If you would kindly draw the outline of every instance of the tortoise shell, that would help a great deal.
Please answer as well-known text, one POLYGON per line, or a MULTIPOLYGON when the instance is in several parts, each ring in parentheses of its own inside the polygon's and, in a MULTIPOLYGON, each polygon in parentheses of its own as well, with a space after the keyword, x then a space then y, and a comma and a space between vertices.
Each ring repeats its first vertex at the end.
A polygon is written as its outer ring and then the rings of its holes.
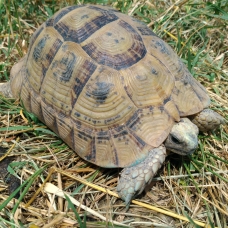
POLYGON ((61 10, 39 27, 30 40, 29 49, 20 72, 23 77, 19 96, 27 110, 37 115, 39 119, 55 132, 79 155, 86 160, 104 167, 126 167, 138 163, 148 155, 149 150, 162 144, 167 137, 174 123, 179 121, 180 117, 187 116, 197 113, 209 105, 210 100, 203 86, 195 80, 185 66, 167 43, 163 41, 144 24, 136 19, 104 6, 80 5, 67 7, 61 10))

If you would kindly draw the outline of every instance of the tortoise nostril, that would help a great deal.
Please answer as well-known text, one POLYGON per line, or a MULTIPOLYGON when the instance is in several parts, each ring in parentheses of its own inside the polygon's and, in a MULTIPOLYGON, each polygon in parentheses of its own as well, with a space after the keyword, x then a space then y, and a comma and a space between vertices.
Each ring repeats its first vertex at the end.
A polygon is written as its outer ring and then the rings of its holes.
POLYGON ((181 144, 182 142, 176 137, 172 135, 171 136, 171 141, 176 144, 181 144))

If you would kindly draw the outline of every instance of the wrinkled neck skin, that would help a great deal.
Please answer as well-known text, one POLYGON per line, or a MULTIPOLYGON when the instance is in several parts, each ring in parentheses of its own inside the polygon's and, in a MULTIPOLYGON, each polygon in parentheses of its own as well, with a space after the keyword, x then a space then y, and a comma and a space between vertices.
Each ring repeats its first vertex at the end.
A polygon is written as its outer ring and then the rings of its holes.
POLYGON ((198 127, 194 124, 187 118, 181 118, 180 122, 176 123, 171 130, 171 131, 164 143, 167 150, 168 150, 175 153, 183 155, 189 155, 193 153, 196 149, 198 146, 198 135, 199 131, 198 127))
POLYGON ((27 57, 27 55, 25 55, 21 60, 12 67, 10 74, 10 87, 12 95, 12 97, 17 98, 19 98, 20 94, 21 87, 23 80, 23 79, 25 75, 24 71, 25 69, 25 64, 27 57))

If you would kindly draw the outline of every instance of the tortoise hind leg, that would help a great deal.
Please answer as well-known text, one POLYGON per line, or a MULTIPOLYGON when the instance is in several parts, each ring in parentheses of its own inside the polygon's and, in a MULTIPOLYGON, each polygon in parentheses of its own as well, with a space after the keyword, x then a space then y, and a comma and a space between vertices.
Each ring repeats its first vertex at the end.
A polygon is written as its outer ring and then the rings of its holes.
POLYGON ((21 58, 12 68, 10 72, 10 83, 12 94, 13 97, 17 99, 18 98, 19 98, 20 93, 22 85, 22 83, 26 74, 26 68, 27 54, 21 58))
POLYGON ((118 183, 117 188, 118 195, 124 200, 127 208, 129 207, 131 200, 141 193, 144 189, 146 185, 150 183, 153 177, 164 162, 166 155, 166 150, 164 146, 163 145, 159 147, 152 149, 149 153, 145 160, 144 160, 138 164, 131 167, 124 168, 121 174, 121 176, 118 183))
POLYGON ((198 126, 199 130, 204 132, 209 131, 211 131, 219 127, 219 125, 220 125, 225 123, 225 119, 220 115, 214 111, 210 109, 204 109, 204 110, 197 114, 193 116, 192 122, 196 125, 198 126))
POLYGON ((10 73, 10 81, 9 81, 5 83, 0 83, 0 93, 9 98, 19 98, 19 96, 23 80, 25 76, 25 68, 27 57, 27 55, 26 55, 20 59, 20 61, 13 66, 10 73))
POLYGON ((1 94, 6 97, 10 98, 13 97, 10 86, 10 81, 4 83, 0 83, 0 94, 1 94))

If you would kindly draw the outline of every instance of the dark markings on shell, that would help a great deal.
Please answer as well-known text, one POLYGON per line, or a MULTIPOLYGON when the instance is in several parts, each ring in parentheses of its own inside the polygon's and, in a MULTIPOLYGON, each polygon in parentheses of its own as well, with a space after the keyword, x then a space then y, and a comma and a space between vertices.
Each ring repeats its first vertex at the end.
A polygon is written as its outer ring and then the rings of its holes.
POLYGON ((59 39, 56 39, 48 53, 46 55, 46 60, 44 61, 48 61, 47 62, 46 66, 48 67, 46 67, 42 66, 42 70, 43 76, 45 76, 48 69, 48 68, 53 60, 56 54, 61 46, 63 42, 59 39))
POLYGON ((186 77, 185 78, 180 81, 182 81, 184 86, 188 86, 186 85, 190 84, 189 79, 190 78, 186 77))
POLYGON ((119 166, 119 161, 116 148, 114 147, 113 151, 114 155, 114 160, 115 158, 114 164, 117 166, 119 166))
POLYGON ((71 11, 72 11, 78 8, 83 7, 83 5, 73 5, 75 6, 70 6, 60 11, 60 12, 54 19, 54 24, 55 24, 63 17, 71 11))
POLYGON ((91 149, 90 154, 89 154, 86 156, 85 157, 86 160, 93 162, 95 162, 96 156, 96 145, 95 138, 92 138, 91 145, 91 149))
POLYGON ((152 30, 145 26, 143 27, 138 27, 136 28, 140 31, 141 35, 150 36, 154 36, 158 37, 152 30))
POLYGON ((77 43, 81 43, 82 42, 92 35, 93 33, 97 31, 102 27, 109 23, 114 21, 118 19, 118 18, 115 14, 111 12, 106 10, 102 10, 98 8, 94 9, 95 10, 99 10, 103 14, 92 20, 87 20, 90 21, 86 23, 81 27, 76 28, 78 29, 72 29, 68 26, 64 24, 65 23, 60 21, 60 22, 55 24, 54 27, 61 35, 64 39, 66 41, 72 41, 77 43))
POLYGON ((151 73, 157 76, 158 74, 157 70, 155 68, 151 68, 151 73))
POLYGON ((58 118, 60 122, 62 122, 65 126, 66 124, 64 120, 66 120, 64 119, 68 117, 63 113, 61 112, 58 113, 58 118))
POLYGON ((80 117, 82 115, 78 112, 76 112, 73 114, 77 117, 80 117))
POLYGON ((73 52, 67 51, 63 56, 60 61, 55 61, 57 62, 53 63, 52 68, 55 68, 55 70, 53 73, 53 75, 59 79, 61 81, 67 82, 71 79, 73 72, 76 61, 76 56, 73 52))
POLYGON ((105 140, 106 141, 107 141, 111 138, 108 136, 97 136, 98 142, 101 141, 105 140))
POLYGON ((44 28, 42 25, 39 29, 37 29, 33 35, 30 40, 30 44, 29 48, 30 46, 29 50, 28 57, 31 50, 31 47, 34 43, 39 35, 40 35, 44 28))
POLYGON ((39 120, 42 122, 44 122, 44 118, 42 110, 41 103, 36 100, 38 99, 35 99, 39 96, 33 89, 33 94, 37 97, 32 96, 30 92, 29 95, 30 93, 30 102, 31 112, 38 116, 39 120))
POLYGON ((170 101, 171 101, 171 97, 170 96, 166 98, 165 98, 163 102, 164 105, 170 101))
POLYGON ((162 105, 158 107, 161 112, 161 113, 165 110, 163 105, 162 105))
POLYGON ((180 58, 178 58, 178 65, 177 74, 179 77, 179 74, 182 70, 183 72, 183 68, 187 68, 186 67, 180 58))
POLYGON ((52 18, 49 18, 45 23, 47 28, 48 27, 52 27, 54 23, 54 18, 50 17, 52 18))
POLYGON ((52 47, 49 52, 48 54, 47 52, 46 59, 47 59, 49 64, 48 65, 51 63, 54 58, 56 54, 63 42, 59 39, 56 39, 52 46, 52 47))
POLYGON ((154 106, 149 106, 149 110, 152 114, 154 110, 154 106))
MULTIPOLYGON (((56 114, 56 110, 54 109, 49 105, 43 106, 42 104, 41 108, 42 106, 42 111, 44 120, 47 120, 43 122, 49 127, 58 135, 59 135, 57 124, 56 117, 55 112, 56 114), (47 122, 48 121, 50 122, 47 122)), ((46 103, 44 99, 43 102, 44 103, 46 103)))
POLYGON ((97 134, 98 137, 107 136, 109 135, 109 131, 105 131, 101 130, 102 131, 98 131, 97 134))
POLYGON ((140 144, 143 148, 146 144, 144 140, 135 134, 133 134, 139 144, 136 145, 139 145, 140 144))
MULTIPOLYGON (((61 111, 58 115, 58 125, 59 125, 65 128, 66 129, 70 129, 71 131, 72 126, 71 126, 68 124, 67 123, 66 118, 67 120, 67 116, 63 113, 61 111)), ((69 144, 70 148, 72 145, 73 144, 69 144)), ((69 140, 69 143, 71 143, 71 140, 69 140)))
POLYGON ((90 17, 86 14, 85 13, 82 17, 81 15, 81 19, 86 19, 84 18, 88 19, 90 17))
POLYGON ((105 102, 106 98, 107 98, 111 88, 113 85, 114 84, 103 82, 96 82, 95 85, 96 83, 96 88, 92 91, 92 95, 96 101, 97 103, 101 104, 105 102))
POLYGON ((74 128, 72 127, 70 131, 70 132, 69 136, 71 141, 71 145, 72 147, 71 148, 75 151, 76 151, 75 146, 75 144, 76 146, 75 141, 74 128))
POLYGON ((122 20, 121 19, 118 23, 121 27, 125 28, 130 34, 131 32, 131 34, 135 41, 136 40, 137 40, 143 43, 143 41, 141 37, 137 32, 131 25, 126 22, 122 20))
POLYGON ((26 74, 26 79, 24 80, 29 80, 27 79, 31 77, 31 73, 29 71, 27 67, 26 68, 25 72, 26 74))
POLYGON ((136 135, 134 131, 130 130, 131 135, 130 133, 129 135, 133 137, 134 137, 136 143, 139 148, 141 149, 147 145, 145 141, 143 139, 136 135))
POLYGON ((156 40, 155 45, 155 47, 159 49, 161 52, 161 53, 165 54, 170 55, 170 52, 165 43, 161 40, 157 41, 159 40, 156 40))
POLYGON ((47 41, 49 38, 49 36, 47 35, 43 37, 38 43, 35 47, 32 55, 35 61, 37 62, 41 62, 42 52, 45 46, 47 41))
POLYGON ((188 84, 192 85, 192 76, 187 68, 182 61, 182 70, 181 74, 182 73, 181 77, 179 77, 179 79, 186 87, 188 84))
POLYGON ((78 37, 77 33, 73 30, 69 28, 70 27, 64 24, 64 23, 60 21, 60 22, 54 25, 54 27, 61 35, 65 41, 69 41, 78 42, 78 37))
POLYGON ((104 120, 105 125, 111 123, 109 122, 113 122, 121 117, 120 113, 119 115, 118 113, 117 115, 110 118, 104 120))
POLYGON ((77 120, 76 121, 75 119, 73 124, 78 130, 81 129, 81 122, 77 120))
POLYGON ((135 102, 132 98, 132 96, 129 92, 128 86, 125 85, 124 88, 128 96, 133 103, 135 102))
POLYGON ((66 125, 67 126, 64 120, 64 119, 59 118, 58 121, 59 121, 57 125, 64 126, 62 125, 66 125))
POLYGON ((93 74, 97 67, 95 64, 88 60, 85 60, 83 64, 80 68, 80 70, 77 75, 77 78, 75 80, 75 85, 73 89, 74 93, 75 93, 76 97, 77 98, 73 99, 73 105, 76 102, 80 94, 90 77, 93 74))
POLYGON ((136 75, 136 77, 135 77, 138 81, 142 81, 147 80, 147 76, 145 75, 136 75))
POLYGON ((126 135, 128 135, 128 131, 124 128, 126 127, 120 126, 116 128, 115 129, 117 133, 114 133, 113 136, 115 138, 122 137, 126 135))
POLYGON ((135 129, 136 131, 135 126, 140 120, 139 115, 139 114, 141 111, 141 109, 138 109, 131 117, 126 123, 126 126, 132 130, 134 131, 135 129))
POLYGON ((26 68, 26 75, 23 82, 21 83, 23 83, 22 86, 24 86, 26 90, 27 94, 26 95, 27 97, 26 98, 28 102, 24 101, 27 103, 29 103, 29 109, 30 113, 32 110, 32 106, 31 103, 32 105, 31 93, 31 89, 32 89, 30 83, 29 85, 29 81, 28 77, 29 77, 28 71, 26 68), (28 88, 29 86, 30 88, 28 88))
POLYGON ((100 131, 96 133, 96 137, 98 140, 98 142, 101 142, 110 140, 110 136, 108 131, 101 131, 103 130, 100 131))
MULTIPOLYGON (((36 30, 32 37, 31 36, 30 42, 28 54, 29 57, 32 49, 32 45, 33 46, 35 41, 36 41, 37 38, 41 33, 44 29, 44 28, 42 25, 40 28, 36 30)), ((27 62, 28 60, 30 58, 27 58, 27 62)))
POLYGON ((92 136, 89 134, 84 133, 86 132, 78 131, 78 137, 81 138, 82 138, 86 141, 88 141, 88 137, 90 139, 92 139, 92 136))
MULTIPOLYGON (((21 68, 21 69, 19 73, 22 75, 25 75, 23 76, 28 77, 26 76, 27 72, 27 69, 25 65, 21 68)), ((21 94, 23 82, 18 91, 18 94, 21 94)), ((28 80, 28 79, 27 78, 27 80, 28 80)))
POLYGON ((96 158, 96 143, 95 138, 93 138, 91 144, 92 144, 91 149, 91 159, 90 160, 94 162, 95 162, 96 158))
POLYGON ((117 23, 129 32, 128 33, 132 35, 133 41, 132 45, 126 52, 119 54, 113 54, 115 55, 108 54, 104 51, 99 49, 92 41, 86 45, 82 47, 87 54, 93 59, 100 64, 108 66, 118 70, 127 68, 138 62, 140 60, 145 56, 147 52, 142 39, 140 35, 137 32, 131 25, 124 21, 121 20, 117 23))

